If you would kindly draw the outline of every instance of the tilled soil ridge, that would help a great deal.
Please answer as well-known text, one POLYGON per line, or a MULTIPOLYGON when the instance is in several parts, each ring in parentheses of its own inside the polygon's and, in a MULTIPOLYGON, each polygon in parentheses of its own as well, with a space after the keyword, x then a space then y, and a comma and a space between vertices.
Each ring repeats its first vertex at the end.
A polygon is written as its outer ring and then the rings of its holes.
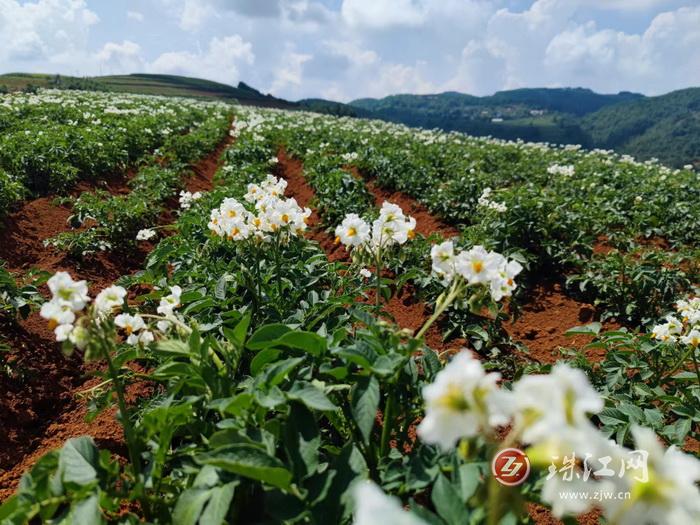
MULTIPOLYGON (((24 320, 0 319, 0 333, 4 343, 11 348, 6 357, 15 373, 0 375, 0 423, 4 431, 0 434, 0 501, 13 494, 20 476, 47 452, 61 446, 68 438, 90 434, 99 444, 119 454, 123 445, 122 430, 115 418, 115 410, 104 412, 93 422, 87 424, 88 400, 77 395, 94 386, 98 380, 85 377, 92 370, 76 355, 66 359, 45 322, 36 312, 24 320)), ((77 261, 51 247, 44 246, 44 240, 69 229, 66 221, 72 212, 68 206, 54 205, 53 197, 42 197, 25 203, 21 208, 9 216, 0 232, 0 257, 8 260, 7 269, 20 273, 34 267, 48 272, 67 271, 76 279, 89 280, 91 295, 111 284, 118 278, 140 269, 148 253, 154 246, 150 243, 141 243, 137 254, 101 253, 85 261, 77 261)), ((234 140, 228 134, 212 152, 192 166, 193 175, 183 182, 189 191, 205 191, 212 188, 214 176, 220 166, 222 153, 234 140)), ((128 390, 134 400, 148 394, 150 385, 134 384, 128 390)), ((112 182, 105 187, 113 194, 124 193, 131 171, 121 183, 112 182)), ((175 215, 169 210, 161 219, 161 225, 175 221, 175 215)), ((89 186, 82 182, 77 191, 87 191, 89 186)))

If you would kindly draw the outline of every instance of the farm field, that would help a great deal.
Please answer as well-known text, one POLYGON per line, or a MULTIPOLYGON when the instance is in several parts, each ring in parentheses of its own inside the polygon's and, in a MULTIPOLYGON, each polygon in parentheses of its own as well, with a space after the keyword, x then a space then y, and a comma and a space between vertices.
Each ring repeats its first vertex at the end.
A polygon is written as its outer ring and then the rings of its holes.
POLYGON ((0 403, 0 523, 326 523, 389 524, 699 523, 700 321, 700 174, 597 150, 480 138, 379 122, 177 98, 44 90, 0 97, 0 403), (491 470, 499 451, 516 446, 527 453, 531 472, 521 485, 500 484, 491 470))

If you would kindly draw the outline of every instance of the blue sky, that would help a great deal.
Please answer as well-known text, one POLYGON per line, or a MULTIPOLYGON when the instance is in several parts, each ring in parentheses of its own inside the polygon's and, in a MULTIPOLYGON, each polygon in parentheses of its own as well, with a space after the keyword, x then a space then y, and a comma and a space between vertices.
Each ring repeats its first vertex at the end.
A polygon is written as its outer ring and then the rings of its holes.
POLYGON ((243 80, 264 91, 290 99, 321 97, 342 100, 407 92, 426 93, 454 90, 480 95, 521 87, 585 86, 601 92, 636 91, 652 95, 700 84, 700 0, 127 0, 0 0, 0 72, 23 71, 85 75, 148 72, 197 76, 232 84, 243 80))

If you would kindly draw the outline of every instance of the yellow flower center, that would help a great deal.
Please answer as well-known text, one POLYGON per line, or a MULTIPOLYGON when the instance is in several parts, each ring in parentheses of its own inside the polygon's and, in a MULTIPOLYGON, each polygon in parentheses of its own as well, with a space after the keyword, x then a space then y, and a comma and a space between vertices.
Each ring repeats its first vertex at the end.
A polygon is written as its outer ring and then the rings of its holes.
POLYGON ((356 228, 352 227, 350 227, 347 232, 347 236, 350 237, 354 237, 357 233, 357 232, 356 228))
POLYGON ((237 214, 236 214, 235 210, 229 210, 228 215, 231 219, 232 218, 236 217, 237 214))
POLYGON ((457 384, 450 384, 443 395, 439 398, 438 403, 441 406, 450 410, 459 411, 466 411, 470 406, 461 389, 457 384))
POLYGON ((472 268, 475 273, 480 273, 483 271, 483 267, 484 265, 483 261, 473 261, 472 264, 472 268))

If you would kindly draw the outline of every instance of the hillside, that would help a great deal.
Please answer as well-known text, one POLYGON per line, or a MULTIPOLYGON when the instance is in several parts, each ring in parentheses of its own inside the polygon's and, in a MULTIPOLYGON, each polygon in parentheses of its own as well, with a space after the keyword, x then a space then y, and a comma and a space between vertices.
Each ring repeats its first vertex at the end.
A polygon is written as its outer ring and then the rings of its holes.
POLYGON ((586 147, 593 147, 593 142, 580 126, 579 117, 611 105, 643 99, 643 95, 628 93, 609 95, 599 94, 587 89, 577 88, 539 89, 522 89, 499 92, 491 96, 479 97, 453 92, 430 95, 396 95, 378 99, 361 99, 350 102, 352 106, 373 112, 376 117, 413 126, 444 129, 450 131, 460 131, 475 135, 489 135, 505 139, 522 139, 526 141, 581 144, 586 147))
POLYGON ((608 107, 589 115, 583 119, 582 126, 596 146, 627 153, 639 158, 647 159, 653 157, 661 159, 665 163, 677 166, 700 161, 700 88, 693 88, 673 92, 665 95, 608 107))
POLYGON ((473 112, 487 116, 502 113, 506 114, 523 110, 541 110, 566 113, 577 115, 584 115, 610 105, 644 98, 643 95, 625 92, 613 95, 599 94, 588 89, 578 88, 537 88, 533 89, 521 89, 498 92, 490 96, 479 97, 453 92, 431 95, 398 95, 377 99, 366 98, 353 101, 350 105, 378 112, 412 109, 428 112, 441 112, 447 108, 454 109, 458 107, 462 109, 474 108, 473 112))
POLYGON ((252 104, 269 107, 293 108, 296 104, 262 93, 241 81, 237 87, 202 79, 172 75, 139 74, 87 77, 82 78, 58 75, 15 73, 0 75, 0 87, 5 86, 9 91, 26 89, 30 87, 51 87, 67 89, 83 89, 160 95, 216 98, 236 100, 244 104, 252 104))
POLYGON ((372 112, 377 118, 409 125, 466 132, 475 135, 490 135, 498 138, 582 145, 589 148, 605 148, 632 155, 640 159, 658 158, 664 163, 675 167, 700 162, 700 88, 681 90, 653 98, 624 91, 615 95, 601 95, 586 89, 523 89, 499 92, 491 96, 477 97, 451 92, 433 95, 396 95, 378 99, 361 99, 350 102, 353 106, 372 112))

